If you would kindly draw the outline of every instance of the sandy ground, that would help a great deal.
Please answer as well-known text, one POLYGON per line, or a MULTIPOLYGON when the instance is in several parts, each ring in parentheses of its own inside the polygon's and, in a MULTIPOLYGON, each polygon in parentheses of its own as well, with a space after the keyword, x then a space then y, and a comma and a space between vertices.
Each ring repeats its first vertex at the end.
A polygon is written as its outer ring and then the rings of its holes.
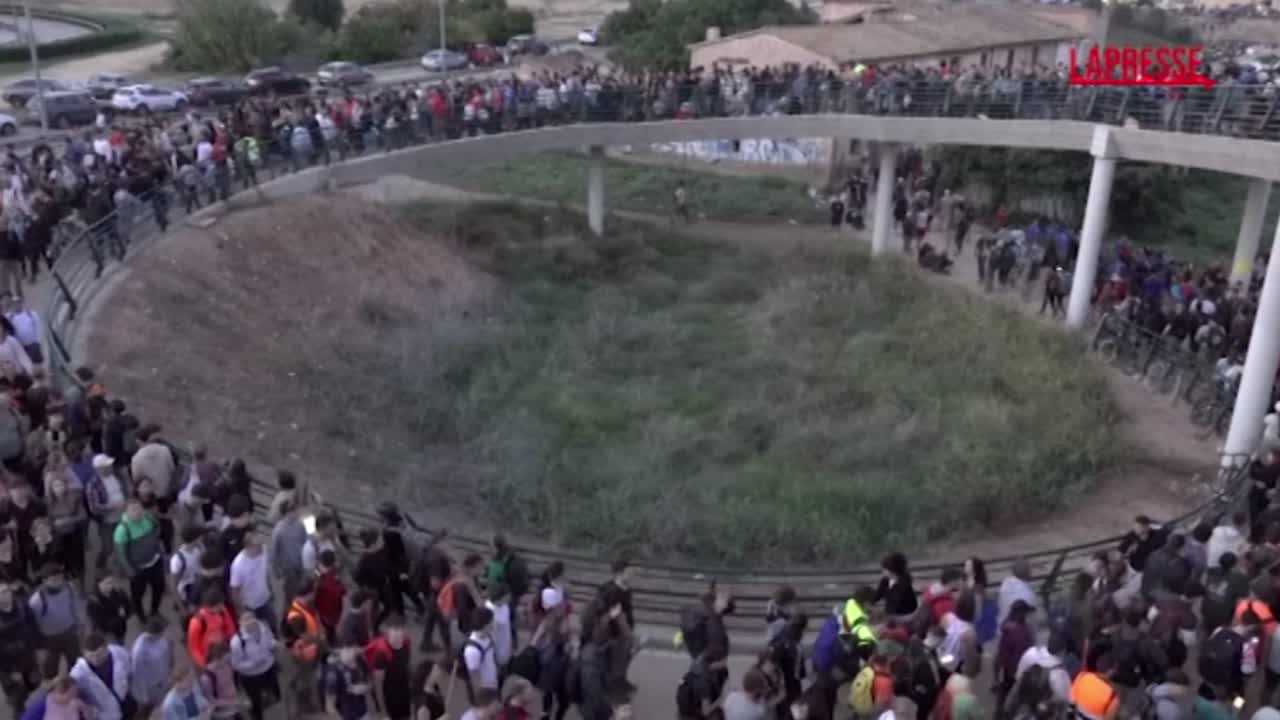
MULTIPOLYGON (((82 82, 94 74, 119 74, 134 77, 148 73, 155 66, 163 61, 168 47, 167 42, 158 42, 127 49, 101 53, 93 56, 54 62, 47 67, 42 67, 42 76, 67 82, 82 82)), ((6 84, 18 79, 32 76, 28 70, 0 77, 0 85, 6 84)))
MULTIPOLYGON (((256 344, 287 348, 316 332, 333 332, 346 312, 366 297, 401 298, 424 290, 408 278, 428 272, 420 248, 404 256, 405 262, 373 285, 348 278, 344 268, 367 258, 343 250, 349 244, 382 248, 395 263, 408 246, 400 240, 401 228, 350 200, 393 204, 424 198, 458 201, 478 197, 452 188, 401 178, 386 178, 379 183, 305 201, 237 214, 205 230, 185 229, 167 242, 151 246, 138 257, 126 279, 102 296, 102 312, 88 339, 93 363, 143 416, 162 418, 182 437, 212 441, 219 450, 240 452, 251 462, 303 468, 328 497, 369 505, 393 477, 378 483, 350 482, 349 460, 332 438, 316 437, 304 414, 306 387, 275 364, 238 360, 227 349, 256 344), (253 245, 255 261, 233 257, 238 249, 253 245), (198 386, 205 404, 196 407, 189 395, 198 386), (139 343, 132 329, 145 328, 147 341, 139 343), (295 317, 288 327, 277 327, 277 317, 295 317), (263 388, 263 393, 245 393, 245 387, 263 388), (217 289, 232 282, 233 293, 217 289), (299 287, 314 289, 297 298, 299 287), (274 372, 268 384, 259 376, 274 372)), ((1141 459, 1098 480, 1095 490, 1048 519, 1010 527, 975 529, 974 533, 912 551, 917 562, 967 555, 1001 556, 1014 546, 1032 551, 1093 540, 1124 530, 1136 514, 1171 518, 1187 507, 1198 489, 1189 482, 1196 472, 1212 473, 1216 444, 1198 440, 1186 418, 1186 411, 1117 373, 1108 375, 1116 401, 1129 419, 1124 430, 1141 459)), ((800 245, 852 252, 866 238, 817 226, 777 226, 698 222, 688 232, 710 239, 760 245, 782 251, 800 245)), ((986 296, 977 289, 972 256, 964 256, 953 276, 935 278, 981 297, 1028 309, 1015 295, 986 296)), ((472 280, 465 270, 443 273, 447 286, 472 280)), ((449 526, 463 530, 466 525, 451 517, 449 526)))

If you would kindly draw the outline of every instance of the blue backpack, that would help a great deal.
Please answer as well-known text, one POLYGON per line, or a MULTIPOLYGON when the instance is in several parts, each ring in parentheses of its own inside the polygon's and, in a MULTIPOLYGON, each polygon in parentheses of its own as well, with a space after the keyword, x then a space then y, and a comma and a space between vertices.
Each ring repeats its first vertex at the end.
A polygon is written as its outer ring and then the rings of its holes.
POLYGON ((826 620, 820 629, 812 647, 812 663, 815 671, 819 673, 829 673, 835 666, 841 643, 839 636, 840 632, 840 623, 834 614, 829 614, 826 620))

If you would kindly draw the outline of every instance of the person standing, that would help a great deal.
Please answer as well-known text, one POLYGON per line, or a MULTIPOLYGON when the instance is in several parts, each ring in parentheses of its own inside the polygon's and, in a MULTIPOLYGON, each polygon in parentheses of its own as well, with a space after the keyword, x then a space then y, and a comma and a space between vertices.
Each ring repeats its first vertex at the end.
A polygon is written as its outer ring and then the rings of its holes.
POLYGON ((375 638, 365 652, 373 675, 373 692, 376 703, 382 715, 390 720, 410 720, 413 706, 411 650, 408 640, 408 633, 402 617, 392 616, 385 622, 382 634, 375 638))
POLYGON ((164 546, 160 525, 151 513, 144 510, 141 499, 134 497, 126 501, 125 510, 114 530, 114 542, 121 567, 128 573, 131 599, 134 613, 143 620, 148 616, 143 607, 143 596, 150 592, 150 615, 159 614, 166 585, 164 561, 164 546))
POLYGON ((278 644, 268 625, 250 610, 241 613, 239 630, 230 640, 230 662, 238 680, 249 699, 251 720, 263 720, 265 710, 278 702, 281 696, 274 652, 278 644))
POLYGON ((124 483, 115 473, 115 459, 101 453, 93 456, 92 465, 94 473, 87 484, 86 491, 86 501, 90 515, 96 525, 99 547, 95 565, 100 570, 106 568, 108 559, 114 546, 115 529, 124 514, 127 495, 124 483))
POLYGON ((81 655, 80 635, 82 624, 77 594, 73 588, 67 584, 63 568, 58 565, 49 565, 41 569, 41 583, 26 601, 35 621, 40 647, 44 652, 42 677, 52 677, 57 675, 60 662, 64 659, 69 670, 81 655))
POLYGON ((15 584, 0 582, 0 687, 4 692, 10 708, 16 711, 24 706, 29 695, 36 688, 36 650, 39 639, 28 609, 17 600, 15 584))
POLYGON ((152 712, 163 700, 173 666, 174 659, 170 642, 166 636, 167 626, 165 619, 158 614, 154 614, 146 620, 144 631, 135 640, 130 653, 131 668, 130 693, 138 709, 138 717, 149 718, 152 712))
POLYGON ((129 693, 130 683, 130 659, 128 653, 118 645, 109 643, 100 633, 90 633, 84 640, 84 655, 76 661, 69 674, 71 678, 87 696, 94 711, 94 720, 125 720, 132 717, 133 703, 129 693))
POLYGON ((272 570, 281 583, 286 602, 296 596, 303 581, 307 576, 302 561, 302 549, 307 540, 307 531, 299 515, 299 505, 291 496, 282 500, 275 506, 280 514, 280 518, 276 522, 271 534, 269 557, 272 570))
POLYGON ((275 617, 273 607, 267 557, 260 540, 251 529, 243 538, 243 547, 233 560, 230 567, 230 587, 233 597, 233 604, 239 613, 251 613, 269 626, 275 626, 275 617))

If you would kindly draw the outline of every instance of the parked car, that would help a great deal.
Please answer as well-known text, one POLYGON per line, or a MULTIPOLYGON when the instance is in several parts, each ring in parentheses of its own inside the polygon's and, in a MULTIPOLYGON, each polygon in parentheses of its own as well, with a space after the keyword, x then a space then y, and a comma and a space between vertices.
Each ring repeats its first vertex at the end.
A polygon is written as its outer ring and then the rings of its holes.
POLYGON ((131 84, 125 76, 116 74, 98 74, 90 77, 84 87, 96 100, 109 100, 116 91, 131 84))
MULTIPOLYGON (((46 92, 43 96, 43 105, 46 110, 48 122, 51 127, 66 129, 74 126, 91 124, 95 121, 100 110, 98 104, 86 90, 65 91, 46 92)), ((41 97, 32 97, 26 106, 26 122, 36 124, 40 122, 41 97)))
POLYGON ((504 57, 502 52, 490 45, 482 43, 473 43, 466 46, 465 51, 470 64, 479 67, 498 65, 504 63, 504 57))
POLYGON ((185 93, 193 105, 202 106, 230 105, 234 104, 247 95, 249 91, 248 87, 238 82, 214 78, 199 78, 188 81, 186 86, 185 93))
POLYGON ((311 88, 311 82, 305 78, 295 74, 287 72, 278 67, 272 66, 253 70, 247 74, 245 81, 252 93, 274 93, 284 95, 295 95, 308 93, 311 88))
POLYGON ((532 35, 524 34, 511 37, 507 43, 507 51, 513 55, 525 54, 536 55, 546 55, 549 51, 549 46, 544 42, 537 39, 532 35))
POLYGON ((128 86, 120 89, 111 98, 111 106, 118 110, 132 112, 146 112, 183 110, 189 103, 189 98, 183 93, 154 86, 141 84, 128 86))
POLYGON ((424 69, 430 72, 437 72, 467 68, 470 62, 467 56, 461 53, 450 50, 437 49, 427 52, 420 61, 424 69))
POLYGON ((364 84, 374 81, 374 74, 358 64, 351 62, 339 61, 327 63, 321 66, 317 73, 317 78, 320 84, 328 86, 347 86, 364 84))
POLYGON ((594 28, 584 28, 577 33, 577 42, 582 45, 593 46, 598 45, 598 31, 594 28))
POLYGON ((35 79, 23 79, 6 86, 3 92, 3 99, 12 107, 21 109, 35 96, 39 94, 38 88, 42 86, 45 93, 64 91, 71 89, 62 82, 43 78, 38 85, 35 79))
POLYGON ((18 129, 18 121, 16 117, 4 113, 0 113, 0 136, 9 136, 15 134, 18 129))

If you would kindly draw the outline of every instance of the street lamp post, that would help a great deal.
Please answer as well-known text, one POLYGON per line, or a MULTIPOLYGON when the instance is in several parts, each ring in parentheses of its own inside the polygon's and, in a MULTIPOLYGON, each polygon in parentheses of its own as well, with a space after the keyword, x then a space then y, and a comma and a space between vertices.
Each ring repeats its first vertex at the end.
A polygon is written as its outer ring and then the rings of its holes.
POLYGON ((23 6, 27 29, 27 40, 36 87, 36 97, 39 103, 39 109, 42 134, 48 134, 48 117, 44 97, 44 88, 41 78, 37 46, 30 6, 30 0, 23 0, 23 6))
POLYGON ((440 48, 442 55, 446 48, 446 43, 445 8, 446 0, 439 0, 439 22, 440 48))

